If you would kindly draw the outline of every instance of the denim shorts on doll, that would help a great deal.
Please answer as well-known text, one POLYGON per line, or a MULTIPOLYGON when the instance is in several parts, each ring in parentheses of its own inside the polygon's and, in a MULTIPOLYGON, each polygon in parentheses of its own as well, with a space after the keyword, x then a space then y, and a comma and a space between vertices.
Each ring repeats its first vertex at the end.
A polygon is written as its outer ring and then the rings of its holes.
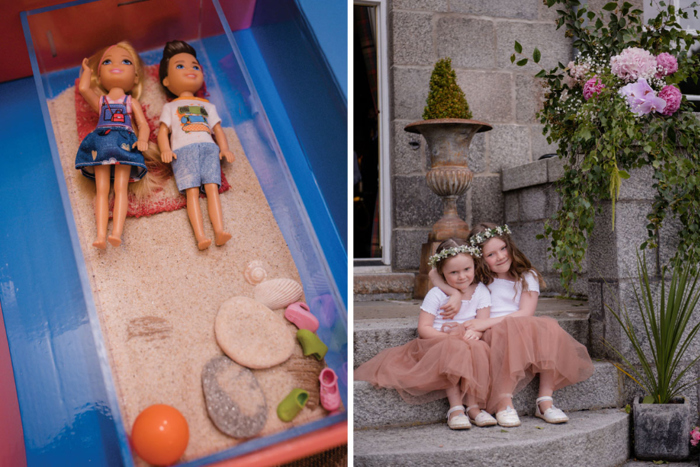
POLYGON ((172 166, 178 190, 184 194, 188 188, 199 187, 201 192, 205 193, 204 184, 216 183, 219 187, 221 184, 221 172, 219 155, 220 151, 219 147, 214 143, 193 143, 173 151, 177 158, 172 160, 172 166))

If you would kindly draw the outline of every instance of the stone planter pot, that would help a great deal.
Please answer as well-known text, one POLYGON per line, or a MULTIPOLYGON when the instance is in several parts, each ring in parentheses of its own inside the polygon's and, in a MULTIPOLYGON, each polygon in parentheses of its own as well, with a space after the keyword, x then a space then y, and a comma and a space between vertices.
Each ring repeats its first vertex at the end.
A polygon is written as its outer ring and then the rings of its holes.
POLYGON ((635 455, 638 459, 649 460, 661 460, 678 461, 687 459, 689 455, 689 436, 691 428, 691 414, 690 405, 687 398, 680 398, 679 403, 665 404, 641 404, 641 397, 634 400, 633 409, 634 444, 635 455))
POLYGON ((443 199, 443 216, 433 227, 430 241, 442 241, 451 237, 466 238, 470 227, 458 216, 456 202, 459 196, 465 193, 471 182, 473 174, 469 169, 467 163, 469 147, 473 136, 477 133, 491 130, 492 126, 486 123, 474 120, 460 119, 434 119, 415 122, 404 127, 405 131, 420 134, 425 138, 430 159, 430 169, 426 176, 426 181, 431 190, 443 199))

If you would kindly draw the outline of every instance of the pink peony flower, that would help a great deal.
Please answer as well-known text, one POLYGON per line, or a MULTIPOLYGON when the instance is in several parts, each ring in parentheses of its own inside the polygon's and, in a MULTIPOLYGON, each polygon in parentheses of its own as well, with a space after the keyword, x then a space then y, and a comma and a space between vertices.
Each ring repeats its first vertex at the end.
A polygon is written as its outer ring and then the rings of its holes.
POLYGON ((668 53, 665 52, 660 54, 656 58, 657 65, 661 69, 657 72, 656 77, 659 78, 670 75, 674 73, 678 70, 678 63, 675 57, 668 53))
POLYGON ((656 95, 654 91, 649 85, 645 79, 640 79, 635 83, 629 84, 620 89, 620 94, 626 98, 631 111, 639 115, 645 115, 654 111, 663 112, 666 106, 666 101, 656 95))
POLYGON ((599 94, 605 86, 596 75, 594 77, 588 80, 585 84, 583 90, 583 95, 586 100, 590 99, 594 95, 599 94))
POLYGON ((666 103, 664 110, 661 113, 668 116, 672 115, 679 109, 682 98, 682 95, 680 90, 674 86, 670 85, 666 85, 659 93, 658 97, 664 100, 666 103))
POLYGON ((690 442, 693 446, 697 446, 700 441, 700 428, 696 426, 692 431, 691 430, 690 437, 691 437, 690 442))
POLYGON ((613 74, 628 82, 635 81, 640 78, 649 79, 653 78, 656 74, 657 70, 656 58, 649 52, 643 49, 631 47, 622 51, 622 53, 611 58, 611 70, 613 74))

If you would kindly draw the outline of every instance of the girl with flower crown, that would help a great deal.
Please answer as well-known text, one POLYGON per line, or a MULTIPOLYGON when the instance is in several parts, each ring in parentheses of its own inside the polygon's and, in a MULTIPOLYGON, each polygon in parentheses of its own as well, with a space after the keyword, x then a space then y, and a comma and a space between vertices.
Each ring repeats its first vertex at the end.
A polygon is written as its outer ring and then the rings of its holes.
MULTIPOLYGON (((477 269, 477 278, 490 289, 492 304, 489 318, 479 317, 464 324, 466 329, 473 331, 484 332, 483 339, 490 347, 490 368, 492 386, 487 403, 487 411, 494 413, 499 424, 508 427, 520 426, 520 422, 511 397, 527 385, 536 374, 540 376, 539 393, 536 403, 535 415, 549 423, 563 423, 569 420, 563 411, 554 406, 552 396, 554 391, 587 379, 593 372, 593 366, 586 347, 578 342, 559 326, 556 320, 546 317, 534 317, 540 288, 545 285, 541 276, 526 257, 514 244, 508 227, 483 222, 472 229, 469 239, 471 246, 481 246, 484 267, 477 269)), ((444 307, 443 317, 448 319, 455 314, 459 291, 431 270, 430 277, 435 285, 452 297, 444 307)))
POLYGON ((429 260, 439 275, 459 294, 460 307, 450 320, 439 316, 439 308, 446 303, 449 296, 436 287, 430 290, 422 303, 417 330, 420 337, 402 346, 385 350, 355 370, 354 379, 368 381, 377 386, 396 389, 405 401, 412 404, 419 404, 447 397, 451 407, 447 414, 447 424, 452 429, 469 429, 472 423, 478 426, 491 426, 496 424, 496 420, 482 409, 486 404, 489 385, 489 347, 481 338, 483 332, 465 329, 465 323, 476 318, 485 319, 489 318, 491 301, 487 288, 475 280, 475 263, 480 255, 480 248, 468 245, 463 240, 449 239, 440 244, 435 255, 429 260))

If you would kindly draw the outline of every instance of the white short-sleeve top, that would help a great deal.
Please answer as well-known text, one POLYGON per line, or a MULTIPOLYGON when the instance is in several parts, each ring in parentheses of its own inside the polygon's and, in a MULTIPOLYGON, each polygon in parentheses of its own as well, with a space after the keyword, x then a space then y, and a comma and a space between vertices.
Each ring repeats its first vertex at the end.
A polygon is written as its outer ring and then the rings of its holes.
POLYGON ((462 300, 461 307, 458 313, 451 319, 445 319, 440 314, 440 307, 449 301, 449 296, 436 287, 431 289, 426 295, 420 309, 435 316, 433 327, 437 330, 441 330, 443 325, 448 322, 463 323, 476 317, 477 310, 491 306, 491 297, 488 289, 484 284, 479 283, 474 291, 470 300, 462 300))
MULTIPOLYGON (((517 283, 509 280, 496 278, 488 287, 491 294, 491 310, 490 317, 494 318, 505 316, 518 310, 522 291, 522 284, 518 281, 517 283)), ((539 283, 535 272, 529 271, 522 276, 527 283, 529 292, 540 293, 539 283)))

